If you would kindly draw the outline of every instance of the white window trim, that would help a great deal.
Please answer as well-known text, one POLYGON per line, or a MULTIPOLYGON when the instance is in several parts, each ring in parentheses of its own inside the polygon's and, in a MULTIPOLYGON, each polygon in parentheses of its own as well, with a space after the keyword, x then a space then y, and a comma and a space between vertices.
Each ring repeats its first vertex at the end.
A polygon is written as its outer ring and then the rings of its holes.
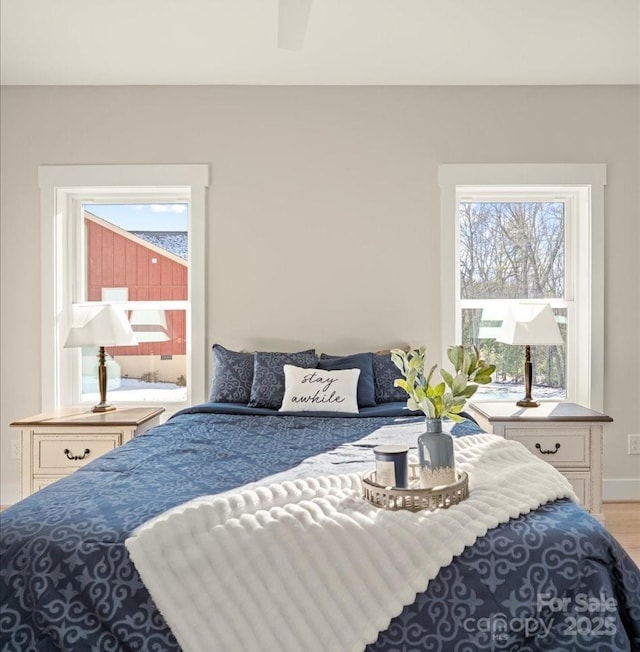
POLYGON ((581 360, 589 360, 590 364, 573 376, 566 399, 599 410, 603 410, 604 380, 604 188, 606 184, 606 164, 441 164, 439 168, 439 183, 441 190, 441 339, 444 349, 450 342, 453 333, 460 342, 461 333, 456 318, 456 305, 459 262, 456 245, 459 225, 457 195, 459 187, 510 187, 524 189, 535 186, 575 187, 581 216, 589 216, 589 223, 575 221, 574 230, 568 237, 577 238, 576 249, 577 253, 586 252, 577 262, 577 275, 571 280, 576 309, 572 316, 572 323, 581 325, 576 331, 575 351, 581 360))
MULTIPOLYGON (((61 379, 58 373, 62 356, 71 353, 62 349, 62 339, 69 326, 69 316, 63 309, 73 295, 74 275, 54 273, 59 263, 58 256, 61 247, 69 248, 64 238, 73 237, 73 229, 65 228, 65 219, 79 192, 104 188, 132 188, 137 192, 146 188, 151 190, 160 189, 167 193, 176 188, 190 189, 189 256, 190 267, 188 293, 190 308, 190 319, 187 323, 189 348, 187 352, 189 382, 187 404, 204 402, 206 389, 205 319, 206 259, 205 253, 206 191, 209 184, 209 166, 205 164, 178 164, 174 165, 91 165, 69 166, 47 165, 39 167, 38 173, 41 201, 41 337, 42 349, 41 380, 41 408, 45 411, 61 407, 69 395, 62 386, 69 387, 67 379, 61 379), (67 278, 67 288, 63 283, 63 277, 67 278)), ((184 405, 163 404, 169 412, 184 405)))

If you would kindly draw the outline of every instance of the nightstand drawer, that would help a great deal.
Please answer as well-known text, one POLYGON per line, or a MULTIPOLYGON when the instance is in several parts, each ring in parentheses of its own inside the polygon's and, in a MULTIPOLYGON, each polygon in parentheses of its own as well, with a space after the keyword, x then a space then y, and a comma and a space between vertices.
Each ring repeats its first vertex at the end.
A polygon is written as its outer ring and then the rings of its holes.
POLYGON ((547 428, 532 428, 508 427, 506 437, 520 442, 529 450, 538 457, 558 467, 590 467, 590 431, 588 427, 573 428, 568 427, 561 432, 552 432, 547 428))
POLYGON ((564 472, 563 475, 568 479, 574 490, 582 506, 587 510, 591 510, 592 506, 591 487, 591 475, 587 472, 582 473, 578 472, 564 472))
POLYGON ((66 474, 96 459, 101 455, 119 446, 121 442, 121 433, 115 432, 95 434, 88 433, 66 434, 35 434, 33 438, 33 474, 66 474))
POLYGON ((52 484, 59 479, 67 476, 62 475, 60 476, 52 476, 34 477, 33 480, 32 490, 33 492, 41 490, 43 488, 52 484))

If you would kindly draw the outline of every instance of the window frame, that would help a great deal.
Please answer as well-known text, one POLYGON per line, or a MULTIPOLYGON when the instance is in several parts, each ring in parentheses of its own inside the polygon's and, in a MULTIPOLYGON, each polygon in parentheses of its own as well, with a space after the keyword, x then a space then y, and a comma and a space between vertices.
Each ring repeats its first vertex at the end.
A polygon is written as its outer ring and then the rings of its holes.
MULTIPOLYGON (((161 402, 169 413, 187 405, 204 402, 206 389, 205 320, 206 259, 205 254, 206 191, 209 184, 209 166, 205 164, 171 165, 124 165, 40 166, 38 172, 41 201, 42 320, 41 325, 42 358, 41 373, 41 403, 44 411, 78 403, 80 398, 77 379, 79 354, 62 346, 70 324, 72 303, 83 303, 84 293, 81 282, 84 244, 82 240, 82 201, 100 199, 108 201, 148 200, 159 203, 170 198, 189 201, 189 265, 187 311, 187 401, 177 403, 161 402)), ((117 401, 121 405, 132 405, 140 403, 117 401)), ((144 401, 145 406, 156 402, 144 401)), ((139 306, 146 302, 134 302, 139 306)))
MULTIPOLYGON (((568 328, 567 339, 567 400, 598 410, 603 409, 604 377, 604 188, 606 184, 606 164, 444 164, 439 166, 439 182, 441 189, 441 307, 442 311, 441 332, 443 348, 450 343, 452 332, 456 343, 461 341, 461 309, 459 267, 459 202, 466 193, 505 198, 509 201, 535 200, 542 197, 569 198, 567 222, 565 222, 566 246, 565 273, 565 300, 550 299, 539 301, 555 307, 567 307, 568 328)), ((473 300, 464 300, 464 307, 472 307, 473 300)), ((476 308, 482 302, 477 299, 476 308)))

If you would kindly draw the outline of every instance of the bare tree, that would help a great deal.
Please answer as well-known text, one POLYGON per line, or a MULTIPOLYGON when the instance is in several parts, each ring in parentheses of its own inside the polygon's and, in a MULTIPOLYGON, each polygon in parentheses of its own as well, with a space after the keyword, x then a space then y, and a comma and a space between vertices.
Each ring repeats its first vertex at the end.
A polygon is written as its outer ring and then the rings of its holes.
MULTIPOLYGON (((464 202, 460 204, 460 269, 461 299, 542 299, 563 298, 565 293, 565 233, 564 206, 563 202, 542 201, 538 202, 464 202)), ((479 340, 480 316, 479 311, 464 311, 463 326, 466 341, 473 341, 492 362, 500 361, 498 376, 518 380, 522 374, 521 356, 514 349, 491 340, 479 340)), ((565 387, 566 352, 564 347, 544 347, 535 352, 536 383, 565 387)))

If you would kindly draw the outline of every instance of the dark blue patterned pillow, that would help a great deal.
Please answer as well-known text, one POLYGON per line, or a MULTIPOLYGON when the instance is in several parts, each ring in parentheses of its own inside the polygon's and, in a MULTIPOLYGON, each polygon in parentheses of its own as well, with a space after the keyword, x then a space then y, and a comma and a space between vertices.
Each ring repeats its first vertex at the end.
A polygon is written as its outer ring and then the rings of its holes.
POLYGON ((393 386, 395 379, 402 378, 402 374, 393 362, 389 353, 373 355, 373 367, 375 387, 375 397, 376 403, 383 403, 401 401, 406 401, 408 397, 407 393, 401 388, 393 386))
POLYGON ((255 352, 253 356, 254 368, 249 406, 277 409, 281 407, 285 390, 284 364, 288 364, 304 368, 317 368, 317 358, 315 349, 305 351, 294 353, 268 352, 255 352))
POLYGON ((254 366, 253 353, 238 352, 227 349, 217 343, 213 348, 213 371, 210 390, 209 402, 240 403, 247 404, 250 400, 254 366))
POLYGON ((355 368, 360 369, 360 373, 357 388, 357 401, 359 407, 370 407, 376 405, 373 369, 373 354, 369 352, 343 356, 330 356, 323 353, 317 367, 324 370, 343 370, 355 368))

